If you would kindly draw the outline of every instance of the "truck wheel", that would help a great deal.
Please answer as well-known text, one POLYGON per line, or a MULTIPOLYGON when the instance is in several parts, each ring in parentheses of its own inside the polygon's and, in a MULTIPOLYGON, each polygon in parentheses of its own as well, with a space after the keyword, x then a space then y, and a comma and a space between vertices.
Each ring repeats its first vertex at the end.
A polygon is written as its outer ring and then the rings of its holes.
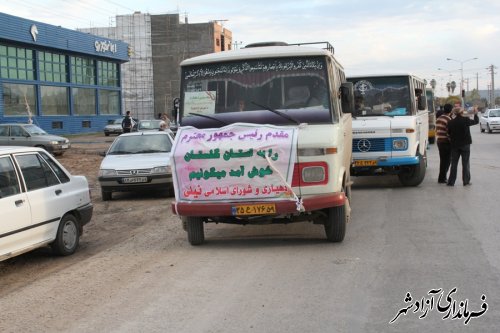
POLYGON ((105 191, 105 190, 101 188, 101 196, 103 201, 108 201, 112 199, 112 192, 110 191, 105 191))
POLYGON ((70 214, 66 214, 61 220, 57 232, 55 241, 51 245, 53 252, 58 255, 65 256, 73 254, 76 250, 79 244, 79 238, 80 236, 79 231, 78 222, 74 216, 70 214))
POLYGON ((404 170, 398 174, 399 179, 402 185, 407 186, 418 186, 422 182, 425 177, 426 169, 426 152, 423 157, 419 152, 417 155, 419 158, 419 163, 406 170, 404 170))
POLYGON ((204 226, 202 218, 198 217, 186 217, 186 223, 188 238, 189 243, 192 245, 201 245, 204 241, 204 226))

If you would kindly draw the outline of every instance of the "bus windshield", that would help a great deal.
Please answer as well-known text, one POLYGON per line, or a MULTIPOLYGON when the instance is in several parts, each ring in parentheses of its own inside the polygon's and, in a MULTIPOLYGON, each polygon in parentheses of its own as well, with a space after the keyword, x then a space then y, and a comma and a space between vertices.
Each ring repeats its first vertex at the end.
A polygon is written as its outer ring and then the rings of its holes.
POLYGON ((320 57, 296 57, 292 58, 250 59, 236 61, 186 66, 182 68, 182 102, 181 111, 184 117, 196 115, 212 116, 216 114, 234 112, 247 112, 259 110, 275 110, 292 115, 299 113, 303 116, 300 118, 304 121, 304 114, 310 113, 315 115, 322 114, 331 122, 330 100, 328 91, 327 68, 325 59, 320 57))
POLYGON ((347 80, 354 84, 355 104, 355 117, 378 116, 382 115, 387 116, 402 116, 411 115, 412 98, 409 87, 409 77, 405 76, 391 76, 387 77, 347 78, 347 80))

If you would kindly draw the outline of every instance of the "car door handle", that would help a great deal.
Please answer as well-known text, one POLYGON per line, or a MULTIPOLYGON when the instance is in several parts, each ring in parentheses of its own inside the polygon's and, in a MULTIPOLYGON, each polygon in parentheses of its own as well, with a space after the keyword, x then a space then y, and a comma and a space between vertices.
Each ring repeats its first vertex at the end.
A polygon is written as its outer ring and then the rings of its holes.
POLYGON ((24 202, 24 200, 20 199, 22 200, 17 200, 15 201, 15 205, 18 207, 22 205, 24 202))
POLYGON ((58 195, 60 195, 62 192, 62 190, 58 189, 56 191, 55 189, 55 194, 58 195))

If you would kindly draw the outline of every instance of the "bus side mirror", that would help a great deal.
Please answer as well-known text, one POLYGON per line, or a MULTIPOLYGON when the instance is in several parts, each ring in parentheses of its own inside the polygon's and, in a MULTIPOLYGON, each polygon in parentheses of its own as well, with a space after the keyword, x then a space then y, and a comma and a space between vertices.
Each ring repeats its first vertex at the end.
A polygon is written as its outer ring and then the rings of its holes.
POLYGON ((340 92, 342 111, 344 113, 353 113, 354 111, 355 106, 354 101, 354 90, 353 83, 351 82, 345 82, 343 83, 342 83, 340 88, 340 92))
POLYGON ((178 122, 178 118, 179 110, 180 100, 177 96, 177 98, 174 98, 173 102, 172 117, 177 124, 178 122))
POLYGON ((421 110, 425 110, 426 108, 426 97, 422 95, 420 96, 418 96, 418 100, 417 101, 418 105, 418 109, 421 110))

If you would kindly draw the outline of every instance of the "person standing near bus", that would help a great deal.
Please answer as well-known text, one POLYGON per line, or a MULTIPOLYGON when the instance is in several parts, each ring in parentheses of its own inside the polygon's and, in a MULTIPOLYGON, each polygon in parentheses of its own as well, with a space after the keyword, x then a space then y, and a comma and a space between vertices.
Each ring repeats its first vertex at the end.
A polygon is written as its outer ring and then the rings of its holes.
POLYGON ((451 160, 451 144, 450 139, 448 133, 448 124, 451 119, 451 112, 454 107, 450 104, 445 104, 443 108, 443 113, 437 118, 436 123, 436 139, 439 153, 440 161, 440 166, 439 170, 438 183, 443 184, 447 184, 447 174, 450 166, 451 160))
POLYGON ((464 109, 460 107, 456 107, 452 110, 457 116, 448 123, 448 133, 450 137, 451 145, 451 166, 450 173, 447 184, 449 186, 454 186, 457 175, 458 162, 461 156, 462 160, 462 177, 463 185, 466 186, 471 185, 470 178, 471 180, 470 169, 470 145, 472 144, 472 140, 469 127, 479 123, 479 119, 477 114, 478 110, 476 106, 474 106, 474 119, 472 120, 466 115, 464 115, 464 109))

